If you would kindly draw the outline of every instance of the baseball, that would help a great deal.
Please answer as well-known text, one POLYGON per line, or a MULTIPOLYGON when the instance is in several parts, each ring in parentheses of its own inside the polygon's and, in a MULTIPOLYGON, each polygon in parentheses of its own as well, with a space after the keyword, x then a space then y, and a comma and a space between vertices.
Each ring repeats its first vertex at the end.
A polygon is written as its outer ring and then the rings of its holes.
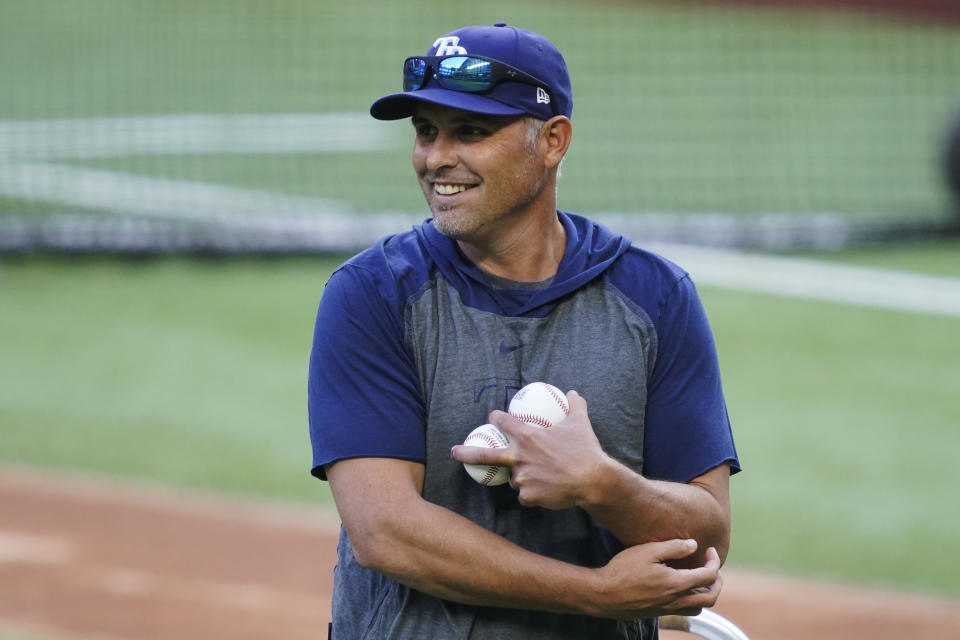
POLYGON ((535 382, 525 386, 517 392, 509 404, 508 413, 525 423, 532 426, 547 428, 567 417, 569 413, 569 405, 565 396, 558 388, 543 382, 535 382))
MULTIPOLYGON (((509 440, 497 427, 491 424, 484 424, 473 430, 464 441, 463 445, 490 448, 503 448, 509 446, 509 440)), ((492 465, 475 465, 464 463, 464 468, 475 481, 484 486, 495 486, 503 484, 509 480, 510 472, 509 468, 492 465)))

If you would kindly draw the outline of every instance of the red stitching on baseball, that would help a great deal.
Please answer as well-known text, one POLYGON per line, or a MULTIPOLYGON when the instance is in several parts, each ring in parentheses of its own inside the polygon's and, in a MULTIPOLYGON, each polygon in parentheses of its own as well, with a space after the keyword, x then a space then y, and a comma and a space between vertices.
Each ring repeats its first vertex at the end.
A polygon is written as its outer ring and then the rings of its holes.
POLYGON ((553 423, 542 416, 533 414, 519 414, 511 414, 523 423, 530 423, 543 428, 547 428, 551 427, 553 423))
POLYGON ((481 432, 479 433, 475 433, 468 437, 468 441, 471 439, 480 439, 490 446, 488 448, 501 448, 507 446, 504 442, 490 434, 485 432, 481 432))
POLYGON ((569 408, 567 404, 565 396, 564 396, 558 392, 560 391, 551 385, 542 384, 563 411, 565 415, 569 415, 569 408))

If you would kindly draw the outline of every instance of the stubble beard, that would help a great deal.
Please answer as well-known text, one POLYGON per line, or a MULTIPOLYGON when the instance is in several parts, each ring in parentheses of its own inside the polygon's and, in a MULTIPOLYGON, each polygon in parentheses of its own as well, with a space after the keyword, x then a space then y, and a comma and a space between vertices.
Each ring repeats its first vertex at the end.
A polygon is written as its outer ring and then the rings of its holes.
POLYGON ((470 212, 466 211, 456 212, 455 207, 430 203, 430 207, 435 228, 445 235, 455 240, 465 240, 472 236, 471 231, 475 231, 474 219, 470 212))
POLYGON ((421 185, 428 207, 431 211, 434 227, 443 234, 455 240, 463 240, 469 238, 474 230, 478 221, 477 213, 462 206, 458 207, 454 205, 439 203, 433 196, 432 185, 426 183, 421 185))
POLYGON ((524 209, 537 199, 541 192, 545 187, 545 177, 540 177, 524 195, 514 194, 512 205, 510 209, 497 213, 483 209, 469 208, 464 205, 457 206, 442 204, 433 200, 425 189, 425 195, 428 206, 432 213, 434 227, 443 234, 455 240, 468 242, 478 239, 485 228, 489 227, 491 223, 497 224, 509 218, 512 214, 524 209))

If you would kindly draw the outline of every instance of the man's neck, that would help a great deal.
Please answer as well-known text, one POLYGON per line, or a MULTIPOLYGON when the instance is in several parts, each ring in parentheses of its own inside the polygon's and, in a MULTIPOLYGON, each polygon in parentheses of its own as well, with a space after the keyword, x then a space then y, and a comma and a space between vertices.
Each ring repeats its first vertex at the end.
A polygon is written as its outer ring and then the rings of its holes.
POLYGON ((565 252, 566 240, 566 232, 556 213, 552 217, 532 221, 511 233, 499 235, 498 242, 481 247, 464 241, 458 241, 458 245, 469 260, 482 270, 500 277, 520 282, 531 282, 544 280, 555 275, 565 252))

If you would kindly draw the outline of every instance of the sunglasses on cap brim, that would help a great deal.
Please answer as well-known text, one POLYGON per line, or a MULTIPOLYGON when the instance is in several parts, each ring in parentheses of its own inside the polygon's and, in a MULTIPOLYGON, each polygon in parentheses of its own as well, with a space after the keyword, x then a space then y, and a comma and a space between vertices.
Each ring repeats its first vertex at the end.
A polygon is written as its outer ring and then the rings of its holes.
POLYGON ((405 60, 403 70, 403 91, 407 92, 422 89, 432 71, 432 77, 443 88, 456 91, 475 93, 489 90, 501 82, 508 81, 519 82, 535 86, 547 92, 550 97, 551 110, 555 111, 552 95, 548 85, 533 76, 502 62, 481 56, 473 55, 453 55, 449 56, 413 56, 405 60))

